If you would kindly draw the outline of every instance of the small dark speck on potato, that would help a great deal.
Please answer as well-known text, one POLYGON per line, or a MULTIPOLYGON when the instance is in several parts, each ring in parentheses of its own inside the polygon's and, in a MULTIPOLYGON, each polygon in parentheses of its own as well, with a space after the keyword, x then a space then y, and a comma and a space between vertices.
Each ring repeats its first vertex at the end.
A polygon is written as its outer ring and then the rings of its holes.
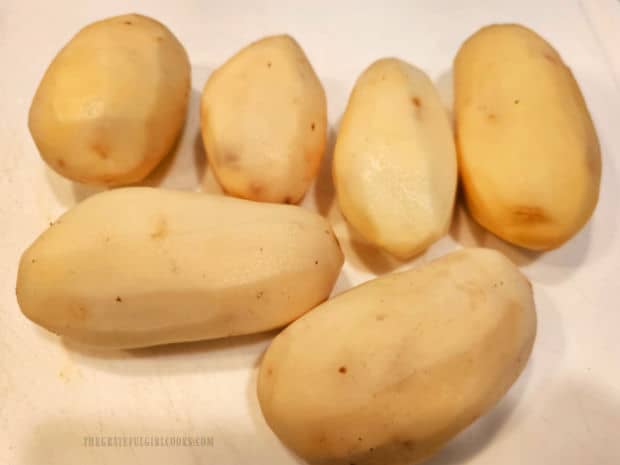
POLYGON ((520 102, 520 100, 519 99, 515 99, 514 102, 514 104, 519 104, 520 102))
POLYGON ((58 159, 57 162, 58 166, 62 168, 63 167, 65 167, 65 161, 62 159, 58 159))
POLYGON ((376 320, 378 321, 382 321, 385 320, 385 315, 381 314, 380 314, 376 316, 376 320))
POLYGON ((412 103, 418 108, 420 108, 422 103, 421 102, 420 98, 416 96, 415 96, 413 97, 412 98, 412 103))
POLYGON ((257 299, 261 299, 263 297, 264 291, 259 291, 256 295, 256 297, 257 299))
POLYGON ((54 222, 50 222, 49 225, 50 227, 54 226, 54 222))
POLYGON ((161 36, 157 36, 156 39, 156 40, 161 42, 162 41, 165 39, 161 36))
POLYGON ((342 374, 346 374, 347 372, 347 368, 345 366, 341 366, 338 371, 342 374))
POLYGON ((33 259, 31 261, 32 264, 36 263, 36 261, 37 260, 33 259))
POLYGON ((127 25, 131 25, 134 24, 130 21, 124 21, 124 24, 127 25))
POLYGON ((260 252, 263 252, 263 248, 261 246, 259 249, 260 252))
POLYGON ((122 302, 122 298, 119 296, 117 296, 115 300, 117 301, 115 302, 120 302, 118 303, 122 302))
POLYGON ((291 204, 292 202, 292 198, 289 196, 288 196, 284 198, 284 203, 287 204, 291 204))
POLYGON ((315 260, 315 265, 318 265, 319 261, 318 263, 318 260, 315 260))
POLYGON ((363 440, 362 437, 358 437, 358 441, 362 441, 363 440))
POLYGON ((315 129, 315 124, 313 121, 311 125, 311 130, 314 131, 315 129))
POLYGON ((271 68, 272 64, 271 62, 267 62, 267 67, 270 68, 271 68))

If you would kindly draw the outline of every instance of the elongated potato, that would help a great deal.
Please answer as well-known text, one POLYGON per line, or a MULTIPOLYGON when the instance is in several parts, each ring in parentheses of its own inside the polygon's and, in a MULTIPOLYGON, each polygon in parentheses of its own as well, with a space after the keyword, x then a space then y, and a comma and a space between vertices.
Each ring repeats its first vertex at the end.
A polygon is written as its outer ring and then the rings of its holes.
POLYGON ((237 197, 266 202, 297 203, 303 196, 318 171, 325 147, 327 126, 326 99, 323 87, 303 51, 294 39, 285 34, 265 38, 251 44, 239 52, 213 73, 204 87, 201 108, 201 121, 202 135, 210 165, 223 189, 228 193, 237 197))
POLYGON ((491 408, 504 394, 522 371, 531 352, 536 331, 536 319, 531 287, 527 280, 509 260, 499 253, 488 249, 465 249, 443 257, 420 268, 375 279, 334 298, 299 319, 277 336, 264 356, 258 380, 258 396, 266 421, 282 441, 314 464, 394 465, 416 463, 431 455, 449 439, 491 408))
POLYGON ((557 247, 576 234, 592 214, 598 199, 601 170, 600 150, 596 132, 580 90, 570 70, 563 62, 559 54, 542 38, 526 27, 507 24, 485 27, 468 39, 457 54, 454 65, 455 112, 460 172, 468 207, 474 218, 483 226, 506 241, 534 250, 545 250, 557 247))
POLYGON ((431 81, 422 71, 400 60, 391 58, 376 61, 360 76, 351 95, 338 135, 333 164, 333 174, 339 203, 344 216, 366 239, 400 258, 409 258, 419 253, 446 233, 451 217, 455 194, 457 173, 455 148, 449 120, 431 81))
POLYGON ((73 180, 94 184, 119 185, 139 181, 147 175, 171 149, 184 124, 190 89, 190 64, 184 48, 172 33, 162 24, 145 16, 131 14, 109 18, 91 24, 79 31, 54 59, 47 70, 36 92, 29 114, 30 131, 43 159, 58 173, 73 180))
POLYGON ((343 264, 343 256, 328 224, 322 217, 298 207, 262 204, 219 196, 144 188, 125 188, 106 192, 89 198, 64 215, 23 254, 18 271, 17 294, 19 305, 27 317, 51 331, 90 345, 127 348, 253 333, 285 325, 327 298, 343 264))

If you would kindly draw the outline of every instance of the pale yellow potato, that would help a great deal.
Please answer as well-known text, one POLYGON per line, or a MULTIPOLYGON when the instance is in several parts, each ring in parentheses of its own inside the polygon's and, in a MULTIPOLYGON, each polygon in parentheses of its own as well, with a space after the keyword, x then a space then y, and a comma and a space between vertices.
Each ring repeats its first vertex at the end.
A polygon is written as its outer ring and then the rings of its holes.
POLYGON ((531 286, 528 281, 508 259, 498 252, 487 249, 466 249, 445 256, 417 269, 384 276, 361 285, 324 303, 295 322, 277 336, 263 358, 258 379, 258 398, 267 423, 285 444, 314 464, 392 465, 417 463, 433 454, 452 437, 490 409, 506 392, 526 365, 536 335, 536 318, 531 286))
POLYGON ((519 25, 506 24, 484 27, 466 41, 457 54, 454 65, 455 112, 460 173, 467 203, 472 216, 483 226, 506 241, 534 250, 545 250, 557 247, 577 233, 592 215, 598 199, 601 170, 601 160, 598 138, 580 89, 571 72, 551 45, 531 30, 519 25))
POLYGON ((41 156, 54 170, 67 178, 85 183, 105 185, 121 185, 141 180, 169 153, 181 131, 185 120, 190 88, 190 65, 185 49, 172 33, 162 24, 145 16, 131 14, 110 18, 90 24, 77 33, 58 54, 49 66, 36 92, 29 112, 29 128, 41 156))
POLYGON ((20 261, 17 283, 17 298, 23 313, 34 322, 58 334, 85 344, 114 348, 128 348, 254 333, 288 324, 327 298, 343 264, 343 255, 328 223, 320 216, 296 206, 262 204, 223 196, 135 187, 108 191, 89 198, 65 214, 26 250, 20 261))
POLYGON ((209 163, 222 187, 228 194, 247 199, 269 202, 294 203, 300 201, 318 171, 325 147, 327 124, 325 93, 319 80, 303 51, 294 39, 286 35, 266 37, 251 44, 236 54, 210 76, 203 92, 201 106, 201 131, 209 163))
POLYGON ((359 78, 350 97, 338 134, 333 163, 333 177, 340 207, 348 222, 367 240, 399 258, 406 259, 418 254, 446 233, 451 219, 456 189, 457 173, 456 154, 450 122, 432 82, 424 72, 405 62, 394 58, 387 58, 373 63, 359 78))

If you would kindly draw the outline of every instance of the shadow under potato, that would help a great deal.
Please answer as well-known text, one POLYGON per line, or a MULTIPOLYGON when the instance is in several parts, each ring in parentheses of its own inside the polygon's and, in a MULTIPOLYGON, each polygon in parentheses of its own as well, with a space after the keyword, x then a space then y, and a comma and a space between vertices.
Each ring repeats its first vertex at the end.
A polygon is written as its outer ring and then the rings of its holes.
POLYGON ((93 347, 77 343, 67 338, 61 338, 62 344, 71 354, 75 362, 98 370, 130 376, 148 376, 157 375, 174 376, 184 373, 236 370, 254 366, 262 353, 281 329, 277 329, 259 333, 208 340, 176 343, 136 349, 110 349, 93 347), (165 372, 161 372, 162 364, 165 364, 165 372))

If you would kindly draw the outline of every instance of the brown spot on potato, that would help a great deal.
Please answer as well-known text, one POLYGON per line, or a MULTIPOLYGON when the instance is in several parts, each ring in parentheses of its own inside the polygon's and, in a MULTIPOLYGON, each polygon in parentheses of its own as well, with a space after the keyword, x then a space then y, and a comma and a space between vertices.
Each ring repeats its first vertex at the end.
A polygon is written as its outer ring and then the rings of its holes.
POLYGON ((253 181, 250 185, 250 190, 253 195, 253 196, 258 197, 262 194, 264 189, 262 185, 258 183, 254 182, 253 181))
POLYGON ((168 233, 168 225, 166 219, 162 217, 157 222, 153 230, 150 235, 151 238, 155 240, 162 239, 166 237, 168 233))
POLYGON ((316 126, 315 127, 315 123, 313 121, 311 125, 311 130, 314 131, 316 126))
POLYGON ((386 317, 384 314, 380 314, 376 315, 376 321, 384 321, 386 317))
POLYGON ((551 53, 547 52, 546 52, 542 54, 546 60, 554 64, 559 64, 557 60, 551 53))
POLYGON ((273 374, 273 370, 272 368, 268 368, 267 371, 267 375, 270 376, 273 374))
POLYGON ((259 300, 263 297, 264 293, 264 291, 259 291, 258 293, 257 291, 256 298, 259 300))
POLYGON ((520 102, 520 100, 519 99, 515 99, 514 102, 514 104, 519 104, 520 102))
POLYGON ((37 262, 36 261, 35 259, 31 259, 31 263, 33 264, 37 262))
POLYGON ((74 319, 78 321, 83 321, 87 318, 88 314, 87 308, 81 305, 79 305, 71 307, 70 312, 74 319))
POLYGON ((410 449, 414 449, 415 447, 415 442, 411 440, 406 440, 402 442, 402 444, 405 448, 410 449))
POLYGON ((283 201, 285 204, 289 204, 293 203, 293 201, 291 197, 290 196, 286 196, 283 201))
POLYGON ((320 264, 319 263, 318 259, 317 261, 316 259, 314 263, 316 264, 314 265, 316 265, 320 264))
POLYGON ((543 209, 539 207, 523 206, 517 206, 512 209, 512 216, 520 223, 541 223, 548 222, 549 218, 546 214, 543 209))
POLYGON ((233 165, 238 164, 238 163, 240 159, 239 155, 234 152, 226 152, 222 155, 221 159, 221 163, 224 164, 229 165, 233 165))
POLYGON ((64 168, 66 165, 64 160, 63 159, 59 159, 57 160, 57 164, 60 168, 64 168))
POLYGON ((165 39, 161 36, 157 36, 156 39, 159 43, 160 42, 164 40, 165 39))
POLYGON ((132 21, 129 21, 127 20, 122 23, 126 25, 131 25, 133 24, 132 21))
POLYGON ((116 300, 116 302, 120 303, 122 302, 122 298, 119 296, 117 296, 115 300, 116 300))
POLYGON ((108 154, 109 149, 106 145, 100 142, 98 142, 91 145, 91 149, 102 159, 107 159, 109 154, 109 152, 108 154))
POLYGON ((341 366, 338 371, 342 374, 346 374, 347 373, 347 369, 346 366, 341 366))
POLYGON ((487 116, 487 119, 490 121, 495 121, 497 120, 497 116, 495 114, 491 113, 490 112, 487 116))
POLYGON ((417 108, 421 108, 422 104, 422 103, 419 97, 415 96, 411 98, 411 100, 415 107, 416 106, 417 108))
POLYGON ((272 64, 270 61, 268 62, 267 63, 267 67, 270 68, 271 68, 272 64))

